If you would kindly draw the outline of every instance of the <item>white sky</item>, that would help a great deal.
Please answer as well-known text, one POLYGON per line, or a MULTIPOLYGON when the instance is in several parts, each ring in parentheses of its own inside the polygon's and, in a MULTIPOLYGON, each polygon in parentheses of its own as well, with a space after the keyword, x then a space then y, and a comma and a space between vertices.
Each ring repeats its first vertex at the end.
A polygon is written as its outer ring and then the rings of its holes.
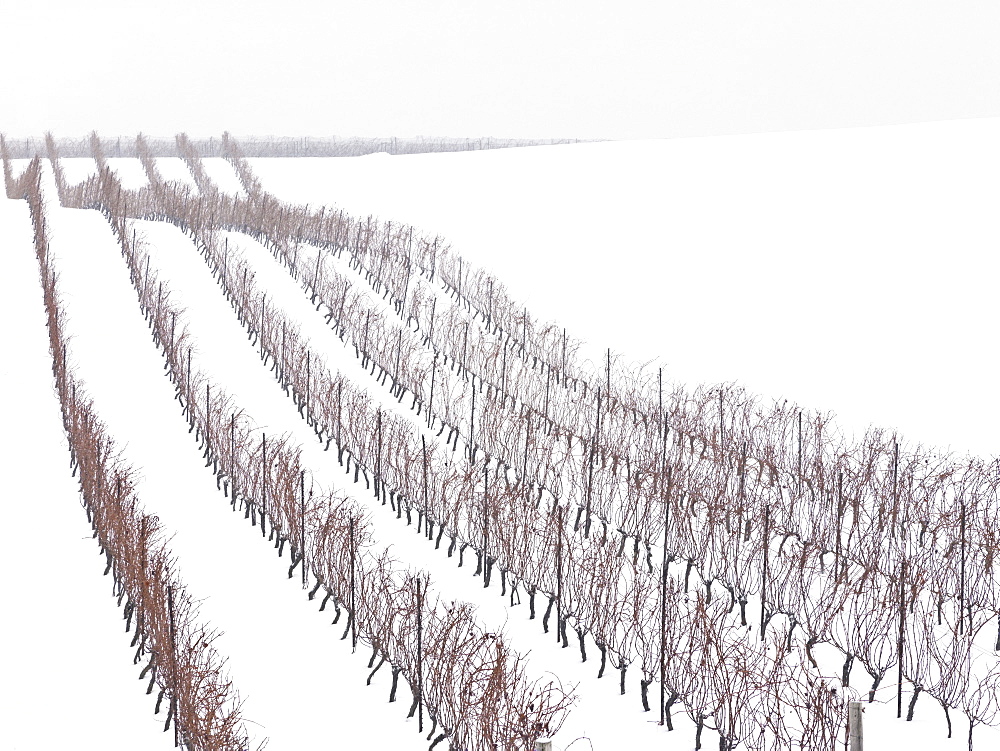
POLYGON ((449 0, 337 2, 140 2, 117 0, 89 3, 0 1, 4 29, 0 51, 0 130, 10 135, 82 135, 95 128, 103 134, 215 135, 227 129, 237 135, 425 135, 643 138, 854 126, 1000 115, 1000 3, 971 0, 708 0, 696 2, 606 2, 516 0, 485 4, 449 0))

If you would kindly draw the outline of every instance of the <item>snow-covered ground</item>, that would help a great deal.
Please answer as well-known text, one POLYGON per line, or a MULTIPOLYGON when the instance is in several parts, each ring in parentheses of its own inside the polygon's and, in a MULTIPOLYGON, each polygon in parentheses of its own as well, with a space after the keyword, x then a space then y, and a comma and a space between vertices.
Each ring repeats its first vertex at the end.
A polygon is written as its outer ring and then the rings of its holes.
POLYGON ((220 192, 238 195, 246 195, 237 175, 228 161, 218 157, 201 159, 205 173, 220 192))
MULTIPOLYGON (((991 332, 995 318, 996 219, 999 120, 650 142, 591 144, 484 152, 327 160, 252 160, 265 188, 286 199, 405 221, 447 238, 460 253, 496 273, 537 316, 558 321, 589 344, 595 361, 608 346, 629 361, 661 361, 673 377, 685 382, 736 380, 762 395, 834 410, 851 430, 873 423, 913 440, 993 456, 1000 448, 991 426, 1000 415, 991 332)), ((201 605, 201 617, 226 633, 216 642, 242 698, 252 738, 271 737, 270 749, 332 747, 426 748, 405 715, 407 700, 388 706, 388 670, 364 687, 368 653, 353 655, 267 545, 228 506, 188 435, 108 225, 98 213, 60 209, 50 202, 51 233, 80 370, 102 415, 145 477, 139 498, 173 533, 182 578, 201 605)), ((2 643, 23 645, 4 656, 5 681, 4 714, 12 707, 14 749, 113 747, 116 732, 122 748, 154 747, 159 729, 136 666, 76 496, 53 392, 26 204, 2 200, 4 351, 20 353, 0 365, 11 428, 5 433, 4 476, 16 478, 10 497, 60 501, 62 512, 20 503, 16 537, 5 546, 5 602, 17 601, 24 618, 3 620, 2 643), (38 738, 65 701, 102 732, 99 744, 82 731, 38 738), (34 562, 30 529, 42 523, 53 536, 64 523, 66 560, 34 562), (78 650, 52 647, 89 627, 78 650), (77 650, 91 665, 67 663, 77 650), (64 701, 75 677, 87 676, 64 701)), ((636 676, 620 698, 614 671, 597 682, 595 658, 581 666, 577 648, 557 649, 521 606, 510 610, 497 595, 381 507, 373 507, 376 537, 403 561, 428 570, 444 595, 477 603, 484 625, 505 627, 515 648, 532 651, 532 672, 553 671, 566 684, 581 683, 581 701, 554 745, 576 749, 693 748, 695 726, 677 714, 678 731, 668 734, 640 709, 636 676)), ((254 353, 190 241, 171 225, 138 223, 187 310, 204 362, 269 430, 294 432, 317 470, 328 461, 254 353)), ((966 727, 955 711, 956 737, 947 742, 942 712, 929 697, 918 704, 914 723, 897 722, 889 685, 865 716, 868 748, 963 748, 966 727)), ((282 305, 332 352, 338 344, 267 252, 232 234, 279 293, 282 305)), ((192 181, 181 160, 156 160, 165 178, 192 181)), ((70 183, 93 171, 93 160, 65 160, 70 183)), ((976 748, 997 747, 1000 733, 977 727, 976 748)), ((118 174, 140 176, 132 167, 111 160, 118 174)), ((341 485, 367 504, 363 486, 341 485)), ((358 370, 351 354, 331 364, 358 370)))
MULTIPOLYGON (((135 190, 148 186, 149 182, 141 163, 137 158, 107 158, 107 163, 115 173, 124 188, 135 190)), ((77 160, 60 159, 61 163, 65 164, 77 160)), ((68 182, 73 183, 67 176, 68 182)))
POLYGON ((540 319, 557 321, 590 345, 589 354, 597 362, 608 346, 627 361, 662 363, 667 373, 684 383, 738 381, 755 393, 838 414, 842 425, 861 431, 870 424, 900 432, 907 440, 990 456, 1000 455, 1000 398, 994 384, 998 359, 992 341, 998 305, 994 289, 1000 270, 1000 232, 995 207, 1000 199, 1000 118, 884 127, 631 142, 615 142, 464 153, 342 159, 250 160, 265 188, 289 201, 336 204, 353 213, 407 222, 447 239, 464 257, 493 271, 540 319))
POLYGON ((154 159, 157 170, 165 182, 177 182, 191 187, 193 193, 197 194, 197 187, 195 181, 183 159, 176 157, 157 157, 154 159))

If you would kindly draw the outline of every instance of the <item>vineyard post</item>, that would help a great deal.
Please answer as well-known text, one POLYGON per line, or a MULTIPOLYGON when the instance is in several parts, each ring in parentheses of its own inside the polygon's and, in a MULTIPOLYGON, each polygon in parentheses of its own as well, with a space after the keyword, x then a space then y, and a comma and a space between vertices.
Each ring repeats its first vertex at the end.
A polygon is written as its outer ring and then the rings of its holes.
MULTIPOLYGON (((140 567, 139 594, 139 610, 136 621, 136 638, 141 633, 144 640, 146 633, 146 620, 145 616, 147 605, 146 588, 147 551, 148 539, 148 516, 143 514, 140 521, 139 543, 140 567)), ((133 639, 133 645, 137 642, 133 639)))
POLYGON ((529 408, 526 412, 525 448, 524 451, 522 467, 521 480, 522 484, 527 485, 527 459, 529 448, 531 429, 531 411, 529 408))
POLYGON ((418 707, 418 732, 422 733, 423 727, 422 692, 422 598, 420 582, 419 576, 416 581, 417 613, 417 684, 416 688, 418 707))
POLYGON ((958 620, 959 630, 959 634, 964 634, 965 589, 966 567, 966 509, 964 494, 959 497, 960 509, 960 577, 959 600, 959 615, 958 620))
POLYGON ((422 455, 423 473, 423 506, 425 514, 428 512, 428 467, 426 441, 426 436, 421 432, 422 455))
MULTIPOLYGON (((260 330, 259 338, 260 344, 260 356, 262 361, 266 362, 266 354, 265 343, 267 331, 266 330, 266 324, 265 307, 266 293, 262 293, 261 297, 260 312, 260 322, 259 326, 260 330)), ((199 206, 199 214, 200 212, 200 204, 199 206)))
POLYGON ((501 383, 500 385, 502 398, 501 405, 502 410, 506 406, 507 390, 506 386, 507 382, 507 357, 510 344, 509 333, 507 339, 503 344, 503 352, 501 370, 501 383))
POLYGON ((667 546, 669 534, 669 506, 672 481, 672 468, 668 468, 667 492, 665 498, 665 527, 661 575, 661 610, 660 649, 660 726, 665 724, 665 661, 666 617, 666 598, 667 590, 666 586, 667 574, 667 546))
POLYGON ((186 406, 192 430, 194 426, 194 412, 192 395, 191 390, 191 357, 192 355, 191 348, 189 345, 187 361, 187 387, 185 396, 186 400, 186 406))
POLYGON ((288 370, 287 359, 287 349, 286 345, 287 335, 287 322, 283 318, 282 323, 282 334, 280 355, 280 359, 276 364, 276 372, 280 383, 287 393, 288 382, 287 375, 288 370))
POLYGON ((484 580, 484 588, 488 587, 490 578, 488 560, 489 526, 489 471, 488 466, 484 466, 483 470, 484 474, 483 513, 483 548, 481 556, 482 560, 481 566, 484 580))
POLYGON ((168 607, 171 647, 171 675, 172 683, 171 710, 170 715, 173 719, 174 727, 174 743, 175 747, 179 747, 177 708, 177 689, 178 683, 177 674, 176 651, 176 642, 175 619, 173 606, 172 585, 168 585, 168 607))
POLYGON ((850 745, 849 751, 863 751, 863 736, 862 713, 862 706, 861 702, 853 701, 849 703, 848 726, 850 745))
POLYGON ((382 412, 380 407, 377 411, 376 430, 376 439, 377 447, 375 469, 375 475, 373 479, 374 493, 376 499, 379 499, 381 495, 381 469, 382 447, 382 412))
POLYGON ((302 583, 303 589, 307 589, 307 580, 305 536, 305 470, 301 470, 300 489, 300 554, 302 569, 302 583))
MULTIPOLYGON (((838 469, 837 485, 838 499, 836 521, 837 527, 835 559, 838 563, 842 560, 841 551, 841 546, 843 523, 844 504, 843 497, 843 471, 838 469)), ((842 567, 846 572, 846 562, 842 567)))
POLYGON ((900 564, 899 599, 899 624, 897 644, 898 679, 897 688, 897 718, 902 718, 902 691, 903 669, 903 658, 905 619, 905 590, 906 560, 904 556, 900 564))
POLYGON ((468 443, 469 443, 468 454, 470 461, 475 462, 476 449, 474 435, 476 391, 475 379, 473 376, 472 383, 471 401, 470 424, 468 443))
POLYGON ((609 395, 611 388, 611 350, 612 349, 608 348, 607 353, 607 381, 606 390, 609 395))
POLYGON ((802 477, 802 411, 799 409, 798 418, 798 443, 797 466, 797 492, 801 495, 802 477))
POLYGON ((562 553, 562 506, 557 504, 556 511, 557 517, 556 524, 557 522, 556 571, 557 587, 556 608, 557 620, 556 627, 557 643, 560 639, 560 626, 562 618, 562 605, 561 601, 562 585, 561 559, 562 553))
POLYGON ((764 636, 764 631, 766 623, 766 587, 768 575, 769 551, 770 515, 770 507, 765 503, 764 510, 763 547, 763 567, 761 583, 761 610, 760 637, 763 644, 764 636))
POLYGON ((586 517, 585 532, 584 536, 589 538, 591 522, 592 492, 595 457, 597 443, 600 439, 602 393, 600 387, 597 388, 597 409, 594 434, 591 441, 588 465, 588 471, 586 487, 586 517))
POLYGON ((352 653, 356 651, 356 621, 355 598, 355 578, 356 556, 355 525, 355 520, 352 514, 349 521, 350 529, 350 550, 351 560, 350 583, 350 609, 352 641, 352 653))
POLYGON ((266 455, 266 433, 262 433, 262 495, 260 513, 260 525, 262 533, 262 537, 266 536, 264 519, 266 508, 268 473, 268 469, 266 455))
POLYGON ((892 517, 892 536, 895 537, 897 533, 896 528, 898 516, 899 503, 898 492, 898 475, 899 453, 899 446, 894 436, 893 476, 892 481, 893 504, 892 517))
MULTIPOLYGON (((397 347, 395 367, 392 386, 390 393, 395 396, 398 392, 402 391, 400 384, 400 371, 401 361, 402 343, 401 339, 402 335, 402 329, 400 328, 397 332, 397 347)), ((400 394, 400 400, 402 397, 400 394)))
POLYGON ((338 378, 337 387, 337 431, 336 440, 338 447, 338 457, 342 466, 342 458, 343 451, 341 437, 342 439, 342 417, 342 391, 343 377, 342 375, 338 378))
POLYGON ((436 351, 435 354, 432 365, 432 371, 428 405, 427 410, 427 421, 429 429, 433 430, 433 404, 434 390, 438 357, 436 351))
POLYGON ((236 412, 234 411, 231 417, 231 426, 230 447, 231 451, 230 462, 230 477, 232 489, 231 490, 231 504, 234 510, 236 509, 236 491, 237 493, 236 482, 237 459, 236 454, 236 412))
POLYGON ((459 362, 460 373, 463 377, 463 379, 468 380, 468 372, 466 364, 467 362, 466 358, 468 341, 469 322, 467 320, 464 325, 463 342, 462 357, 460 363, 459 362))

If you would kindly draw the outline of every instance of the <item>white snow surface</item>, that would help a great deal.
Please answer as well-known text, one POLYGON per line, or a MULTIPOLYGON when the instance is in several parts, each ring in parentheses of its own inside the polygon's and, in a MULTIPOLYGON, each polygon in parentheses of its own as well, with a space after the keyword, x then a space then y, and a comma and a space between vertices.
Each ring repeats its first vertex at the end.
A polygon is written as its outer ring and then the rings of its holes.
POLYGON ((220 192, 245 196, 245 192, 233 167, 226 159, 218 157, 208 157, 201 160, 204 171, 220 192))
POLYGON ((334 159, 250 160, 264 187, 287 201, 336 204, 350 212, 406 222, 445 239, 471 262, 490 269, 537 318, 556 321, 588 344, 591 360, 600 363, 608 346, 626 362, 649 362, 683 384, 737 382, 759 395, 836 413, 842 426, 857 433, 872 425, 897 432, 908 441, 992 457, 1000 454, 1000 398, 994 386, 998 357, 992 344, 998 307, 995 284, 1000 271, 1000 229, 995 208, 1000 200, 1000 119, 990 119, 866 128, 647 141, 582 144, 478 152, 334 159))
POLYGON ((155 167, 165 182, 175 182, 185 185, 190 186, 193 194, 197 194, 197 188, 196 183, 187 165, 184 160, 178 157, 155 157, 155 167))
MULTIPOLYGON (((67 184, 72 185, 82 182, 88 178, 97 174, 97 166, 95 160, 89 157, 78 157, 74 158, 61 158, 60 163, 62 167, 67 184)), ((116 169, 120 163, 127 160, 108 160, 110 164, 114 164, 116 169)), ((27 160, 22 160, 25 167, 27 164, 27 160)))
POLYGON ((123 158, 115 157, 106 159, 108 164, 115 173, 124 188, 132 190, 137 190, 142 188, 148 186, 149 182, 144 169, 140 161, 134 158, 123 158))
MULTIPOLYGON (((446 238, 467 258, 493 271, 536 316, 557 321, 588 343, 595 361, 608 345, 627 362, 653 360, 682 382, 736 380, 761 395, 834 410, 851 430, 875 423, 914 441, 989 455, 1000 453, 992 426, 1000 415, 991 332, 996 310, 996 206, 1000 119, 879 128, 647 142, 592 144, 471 153, 319 160, 251 160, 265 187, 283 198, 405 221, 446 238)), ((189 435, 108 225, 97 212, 59 209, 50 188, 49 230, 69 319, 71 353, 104 421, 144 477, 138 497, 174 533, 170 544, 202 619, 225 633, 214 644, 225 658, 254 741, 270 737, 269 750, 333 747, 427 748, 406 715, 409 693, 401 681, 399 702, 387 705, 389 669, 383 668, 366 688, 368 650, 353 654, 326 612, 319 614, 260 533, 232 512, 189 435)), ((3 472, 13 483, 18 533, 4 548, 4 599, 22 615, 0 625, 4 655, 3 736, 12 749, 168 747, 132 654, 72 478, 54 391, 27 207, 23 202, 0 201, 0 227, 6 251, 0 281, 5 345, 0 371, 11 427, 4 433, 3 472), (29 530, 42 527, 54 542, 41 562, 29 530)), ((324 453, 258 358, 189 239, 171 225, 137 222, 200 343, 196 358, 270 433, 291 432, 305 449, 304 462, 332 486, 345 489, 372 510, 375 536, 403 562, 427 569, 442 596, 476 602, 484 626, 505 629, 514 648, 531 652, 530 675, 554 671, 566 686, 579 683, 581 700, 556 740, 555 749, 694 748, 694 725, 678 711, 670 734, 640 709, 636 670, 629 670, 628 694, 619 697, 616 670, 596 681, 598 650, 582 665, 574 638, 564 651, 527 616, 527 603, 511 608, 479 579, 433 546, 340 473, 333 452, 324 453)), ((398 409, 339 343, 270 254, 248 238, 230 233, 282 307, 325 352, 330 365, 350 373, 388 408, 398 409)), ((875 705, 865 705, 868 748, 965 748, 966 719, 954 711, 955 737, 946 740, 943 713, 931 698, 921 697, 913 723, 895 720, 894 688, 887 679, 875 705)), ((193 182, 182 161, 157 159, 164 178, 193 182)), ((976 748, 1000 747, 1000 732, 977 727, 976 748)), ((64 160, 82 180, 87 160, 64 160)), ((118 174, 140 174, 118 161, 112 160, 118 174)))

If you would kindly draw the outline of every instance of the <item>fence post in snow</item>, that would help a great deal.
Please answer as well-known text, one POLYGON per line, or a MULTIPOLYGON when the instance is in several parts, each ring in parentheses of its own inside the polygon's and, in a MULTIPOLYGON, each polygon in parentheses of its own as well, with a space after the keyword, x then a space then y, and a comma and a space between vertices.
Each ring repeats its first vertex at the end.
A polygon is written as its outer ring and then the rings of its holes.
POLYGON ((863 751, 862 710, 862 706, 861 702, 849 702, 848 724, 850 745, 849 746, 849 751, 863 751))
POLYGON ((536 740, 534 747, 534 751, 553 751, 552 744, 551 740, 536 740))

